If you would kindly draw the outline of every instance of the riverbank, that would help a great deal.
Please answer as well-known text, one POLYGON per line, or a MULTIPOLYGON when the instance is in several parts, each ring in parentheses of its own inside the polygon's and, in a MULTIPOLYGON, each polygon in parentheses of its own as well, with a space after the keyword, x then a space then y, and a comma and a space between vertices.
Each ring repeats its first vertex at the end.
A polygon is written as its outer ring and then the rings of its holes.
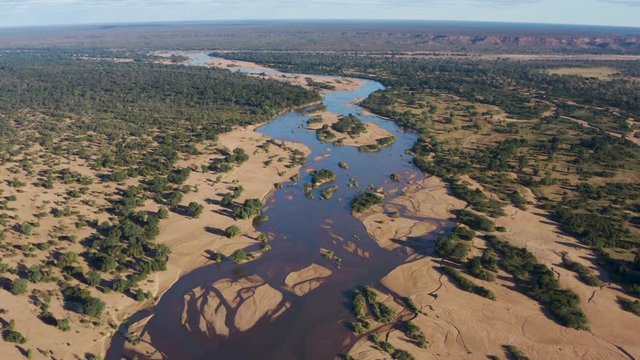
MULTIPOLYGON (((371 331, 398 349, 409 351, 416 359, 486 359, 488 355, 503 356, 505 344, 515 346, 533 359, 584 358, 631 359, 640 357, 640 345, 635 339, 640 318, 621 309, 617 303, 618 297, 626 295, 619 287, 605 282, 602 286, 592 287, 581 282, 575 274, 561 266, 562 258, 566 257, 596 271, 600 278, 607 278, 596 265, 596 254, 573 238, 559 233, 557 224, 550 221, 548 213, 534 206, 524 210, 506 206, 506 216, 496 219, 496 225, 504 228, 497 236, 515 246, 524 247, 555 272, 563 288, 569 288, 581 297, 580 305, 589 319, 590 331, 571 329, 561 326, 544 313, 537 302, 518 291, 517 285, 507 273, 499 272, 496 282, 484 281, 466 275, 471 281, 492 291, 497 299, 490 300, 460 289, 438 270, 443 264, 452 265, 434 256, 433 247, 420 246, 408 257, 408 262, 397 267, 380 280, 382 297, 409 298, 419 311, 415 316, 405 316, 425 334, 428 344, 426 348, 419 347, 403 333, 402 329, 385 327, 371 331)), ((380 246, 392 250, 404 245, 413 248, 419 243, 414 239, 424 238, 430 230, 419 227, 424 218, 452 215, 450 211, 467 207, 465 203, 447 194, 446 184, 434 176, 420 183, 407 186, 400 197, 388 201, 384 206, 373 209, 359 217, 380 246), (394 216, 399 205, 409 209, 403 215, 394 216), (441 205, 432 209, 433 203, 441 205)), ((363 336, 348 352, 356 360, 369 360, 385 358, 389 355, 372 344, 367 335, 363 336)), ((487 245, 481 237, 472 239, 471 256, 480 256, 487 245)), ((467 183, 473 187, 478 187, 478 183, 467 183)), ((400 308, 406 304, 396 303, 400 308)))

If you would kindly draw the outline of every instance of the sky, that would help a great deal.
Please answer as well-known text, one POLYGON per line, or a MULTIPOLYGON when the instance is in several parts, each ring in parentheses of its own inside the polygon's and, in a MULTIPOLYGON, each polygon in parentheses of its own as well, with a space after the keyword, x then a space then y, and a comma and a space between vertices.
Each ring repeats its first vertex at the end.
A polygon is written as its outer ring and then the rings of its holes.
POLYGON ((429 20, 494 21, 505 22, 606 25, 640 27, 640 0, 234 0, 0 0, 0 27, 33 26, 47 25, 178 21, 261 19, 396 19, 429 20))

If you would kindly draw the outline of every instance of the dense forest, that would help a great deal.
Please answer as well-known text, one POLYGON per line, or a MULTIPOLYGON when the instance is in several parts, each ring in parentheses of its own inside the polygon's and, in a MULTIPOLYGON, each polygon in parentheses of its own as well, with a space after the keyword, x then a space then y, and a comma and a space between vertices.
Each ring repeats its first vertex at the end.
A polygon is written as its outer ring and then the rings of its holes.
POLYGON ((13 52, 0 55, 0 110, 4 115, 0 124, 0 148, 10 151, 11 147, 23 139, 8 135, 32 131, 33 140, 54 147, 63 145, 55 142, 64 141, 63 132, 79 137, 67 145, 66 151, 72 151, 81 156, 89 156, 90 151, 82 148, 83 140, 93 142, 87 145, 95 151, 95 139, 90 139, 88 134, 98 134, 101 139, 108 139, 110 144, 96 161, 98 167, 117 168, 129 167, 130 171, 146 174, 159 170, 166 171, 168 167, 157 164, 157 155, 169 159, 173 150, 192 151, 193 144, 204 139, 215 139, 216 135, 229 130, 232 126, 251 124, 266 121, 282 110, 319 100, 319 96, 300 87, 295 87, 276 81, 261 80, 236 74, 223 70, 194 67, 160 65, 149 63, 101 61, 88 61, 53 52, 13 52), (156 154, 145 154, 144 147, 154 147, 142 139, 162 145, 156 154), (39 121, 28 121, 33 117, 38 117, 39 121))

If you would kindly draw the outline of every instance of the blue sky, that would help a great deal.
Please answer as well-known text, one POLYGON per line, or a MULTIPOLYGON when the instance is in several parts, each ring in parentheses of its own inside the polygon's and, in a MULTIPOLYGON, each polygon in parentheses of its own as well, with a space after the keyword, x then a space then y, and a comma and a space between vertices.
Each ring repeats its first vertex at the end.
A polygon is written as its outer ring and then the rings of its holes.
POLYGON ((640 27, 640 0, 234 0, 0 0, 0 27, 64 24, 197 20, 248 19, 393 19, 489 21, 608 25, 640 27))

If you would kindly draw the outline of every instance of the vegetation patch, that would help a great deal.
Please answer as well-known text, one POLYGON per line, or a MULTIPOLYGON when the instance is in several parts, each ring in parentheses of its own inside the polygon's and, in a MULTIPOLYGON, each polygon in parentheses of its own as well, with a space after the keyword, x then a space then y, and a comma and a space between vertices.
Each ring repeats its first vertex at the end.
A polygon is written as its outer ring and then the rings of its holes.
POLYGON ((588 329, 588 319, 579 306, 580 302, 579 296, 570 290, 562 289, 555 275, 547 266, 538 263, 534 255, 523 248, 517 248, 493 236, 487 236, 487 240, 492 247, 500 256, 498 263, 501 268, 513 276, 526 294, 543 305, 553 316, 554 320, 563 326, 578 329, 588 329))
POLYGON ((440 269, 457 287, 464 291, 470 292, 489 299, 494 300, 496 299, 495 294, 491 291, 481 286, 475 284, 471 281, 466 278, 457 270, 451 267, 447 266, 440 267, 440 269))
POLYGON ((350 203, 351 209, 354 213, 360 213, 365 211, 369 209, 374 206, 381 205, 384 203, 384 199, 380 196, 374 193, 370 192, 366 192, 356 196, 350 203))

